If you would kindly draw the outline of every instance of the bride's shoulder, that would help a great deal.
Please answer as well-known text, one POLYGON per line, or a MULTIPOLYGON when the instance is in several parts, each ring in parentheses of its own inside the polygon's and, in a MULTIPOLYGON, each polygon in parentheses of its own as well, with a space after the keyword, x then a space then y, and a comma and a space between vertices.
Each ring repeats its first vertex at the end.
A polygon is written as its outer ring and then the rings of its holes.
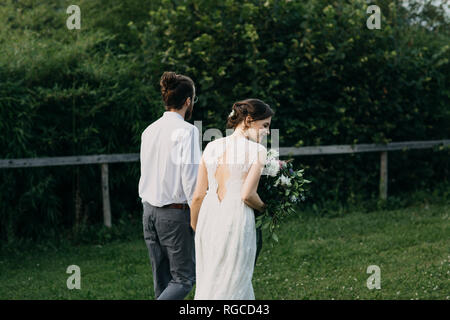
POLYGON ((267 148, 263 145, 257 142, 251 141, 250 145, 251 145, 249 158, 250 160, 250 164, 258 160, 262 163, 264 164, 266 163, 267 153, 267 148))
POLYGON ((258 152, 263 152, 261 151, 267 152, 267 148, 263 145, 257 142, 249 140, 249 141, 255 151, 256 150, 258 152))
POLYGON ((209 142, 210 143, 207 143, 206 147, 211 146, 209 147, 213 147, 225 142, 225 137, 221 137, 223 138, 218 138, 209 142))
POLYGON ((257 144, 257 147, 258 151, 267 151, 267 148, 263 145, 259 143, 255 143, 257 144))
POLYGON ((215 150, 225 142, 225 138, 218 138, 214 140, 207 143, 205 147, 204 152, 214 152, 214 150, 215 150))

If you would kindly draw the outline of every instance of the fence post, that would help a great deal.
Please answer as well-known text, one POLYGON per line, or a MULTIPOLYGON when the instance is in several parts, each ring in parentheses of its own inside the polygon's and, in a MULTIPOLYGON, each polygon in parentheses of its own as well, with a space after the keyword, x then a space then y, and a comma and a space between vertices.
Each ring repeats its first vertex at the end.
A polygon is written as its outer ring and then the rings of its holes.
POLYGON ((108 167, 108 163, 102 163, 101 166, 101 175, 102 185, 103 207, 103 212, 104 224, 107 228, 112 226, 111 221, 110 196, 109 198, 109 186, 108 167))
POLYGON ((384 200, 388 199, 387 198, 388 184, 388 158, 387 151, 383 151, 382 153, 381 151, 380 164, 380 183, 379 187, 380 191, 380 198, 384 200))

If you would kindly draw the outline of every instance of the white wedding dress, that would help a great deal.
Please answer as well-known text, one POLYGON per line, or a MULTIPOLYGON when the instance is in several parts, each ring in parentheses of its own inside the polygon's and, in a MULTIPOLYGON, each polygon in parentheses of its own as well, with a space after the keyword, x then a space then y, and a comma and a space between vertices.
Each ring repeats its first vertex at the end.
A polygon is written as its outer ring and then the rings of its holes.
POLYGON ((208 190, 200 208, 195 235, 196 273, 196 283, 195 300, 255 300, 252 282, 256 250, 256 236, 254 211, 242 201, 240 191, 252 163, 257 160, 259 151, 266 151, 266 147, 240 136, 233 135, 209 142, 202 155, 208 174, 208 190))

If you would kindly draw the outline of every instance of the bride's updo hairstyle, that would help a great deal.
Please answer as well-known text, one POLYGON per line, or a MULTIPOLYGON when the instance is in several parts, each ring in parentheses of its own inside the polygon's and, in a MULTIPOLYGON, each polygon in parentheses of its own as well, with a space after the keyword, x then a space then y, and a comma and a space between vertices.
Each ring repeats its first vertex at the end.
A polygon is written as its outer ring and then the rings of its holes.
POLYGON ((232 110, 229 116, 227 122, 227 128, 231 128, 235 129, 247 116, 251 117, 252 121, 262 120, 273 116, 274 112, 269 105, 258 99, 247 99, 234 103, 232 110))
POLYGON ((161 92, 163 100, 164 101, 166 110, 173 109, 178 110, 182 108, 187 98, 193 98, 194 92, 194 83, 192 79, 188 77, 183 75, 179 75, 174 72, 164 72, 160 80, 161 92))

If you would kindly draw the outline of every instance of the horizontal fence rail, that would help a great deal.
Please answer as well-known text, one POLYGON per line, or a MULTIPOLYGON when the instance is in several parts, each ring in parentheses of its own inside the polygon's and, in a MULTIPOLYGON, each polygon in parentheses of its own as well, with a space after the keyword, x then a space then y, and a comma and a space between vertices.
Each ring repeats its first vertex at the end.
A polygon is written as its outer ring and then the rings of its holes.
POLYGON ((375 144, 366 144, 344 145, 317 146, 293 148, 291 147, 280 148, 280 155, 291 155, 295 156, 337 154, 339 154, 369 152, 383 152, 400 150, 432 148, 438 146, 446 146, 450 144, 450 140, 433 140, 429 141, 421 141, 399 142, 393 142, 385 145, 375 144))
POLYGON ((58 166, 75 165, 94 164, 111 163, 134 162, 139 161, 139 154, 111 154, 107 155, 101 155, 79 156, 57 157, 38 158, 16 159, 4 160, 0 160, 0 168, 18 168, 35 167, 58 166))
MULTIPOLYGON (((445 140, 416 141, 402 142, 394 142, 386 144, 366 144, 344 145, 315 146, 307 147, 279 147, 280 156, 306 156, 319 155, 342 154, 369 152, 380 152, 380 199, 387 199, 388 152, 393 151, 415 149, 425 149, 429 148, 450 146, 450 140, 445 140)), ((108 164, 115 163, 136 162, 141 159, 138 153, 131 154, 119 154, 99 155, 56 157, 16 159, 4 159, 0 160, 0 168, 23 168, 77 165, 100 164, 102 177, 101 182, 102 188, 104 223, 106 227, 111 227, 111 218, 109 193, 108 164)))
MULTIPOLYGON (((318 146, 306 147, 279 147, 280 156, 301 156, 316 155, 339 154, 370 152, 384 152, 400 150, 433 148, 437 146, 446 146, 450 145, 450 140, 434 140, 430 141, 421 141, 399 142, 389 143, 385 145, 369 144, 341 145, 318 146)), ((0 168, 18 168, 35 167, 58 166, 72 165, 95 164, 109 163, 136 162, 140 160, 138 152, 128 154, 118 154, 100 155, 78 156, 58 157, 36 158, 14 159, 4 159, 0 160, 0 168)))

